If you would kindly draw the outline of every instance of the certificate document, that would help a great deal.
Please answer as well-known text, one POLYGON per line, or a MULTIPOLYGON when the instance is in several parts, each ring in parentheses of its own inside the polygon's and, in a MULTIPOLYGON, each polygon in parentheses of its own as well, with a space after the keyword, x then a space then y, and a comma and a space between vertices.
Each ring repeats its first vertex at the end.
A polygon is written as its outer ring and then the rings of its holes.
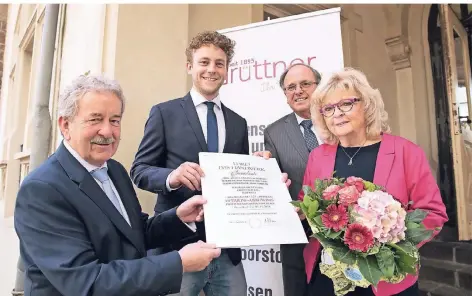
POLYGON ((257 156, 234 154, 201 152, 199 156, 199 163, 205 175, 202 179, 202 195, 208 200, 204 207, 204 220, 206 232, 206 239, 208 243, 213 243, 222 248, 233 247, 242 247, 262 245, 307 243, 307 238, 298 216, 290 202, 291 198, 286 186, 282 181, 282 174, 275 159, 265 159, 257 156))

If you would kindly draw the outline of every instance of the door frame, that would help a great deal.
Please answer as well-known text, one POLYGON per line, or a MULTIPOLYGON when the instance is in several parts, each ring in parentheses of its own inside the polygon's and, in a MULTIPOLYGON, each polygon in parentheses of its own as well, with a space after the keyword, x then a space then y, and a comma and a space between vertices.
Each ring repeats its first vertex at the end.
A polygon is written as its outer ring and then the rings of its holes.
POLYGON ((472 226, 471 219, 468 207, 468 197, 465 191, 465 185, 467 181, 464 175, 468 164, 463 162, 465 150, 463 146, 462 133, 457 102, 456 99, 457 71, 454 33, 454 29, 460 35, 464 35, 465 39, 461 38, 462 53, 465 66, 464 68, 466 80, 467 94, 469 106, 471 106, 470 101, 470 80, 471 76, 469 58, 469 50, 467 34, 465 29, 448 4, 439 4, 439 15, 443 48, 444 66, 446 77, 446 87, 449 107, 450 127, 452 142, 452 153, 455 184, 456 190, 457 221, 459 240, 472 240, 472 226))

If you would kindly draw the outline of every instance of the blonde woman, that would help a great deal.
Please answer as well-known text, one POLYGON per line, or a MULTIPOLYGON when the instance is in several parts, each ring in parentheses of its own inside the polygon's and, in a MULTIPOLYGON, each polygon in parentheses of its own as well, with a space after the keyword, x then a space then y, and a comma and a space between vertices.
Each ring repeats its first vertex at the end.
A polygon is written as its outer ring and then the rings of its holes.
MULTIPOLYGON (((372 88, 363 73, 354 69, 347 68, 325 79, 312 95, 311 116, 318 133, 323 139, 324 144, 313 150, 310 154, 304 177, 303 185, 313 186, 315 179, 330 177, 334 170, 335 176, 344 178, 356 176, 383 186, 406 207, 410 210, 418 208, 429 212, 424 222, 425 226, 430 229, 441 228, 448 219, 438 187, 432 174, 425 154, 419 146, 401 137, 392 135, 387 121, 388 117, 380 92, 372 88), (410 201, 414 202, 408 207, 410 201)), ((312 291, 317 291, 317 295, 329 296, 334 294, 332 280, 320 273, 317 265, 322 247, 316 239, 312 238, 304 251, 307 276, 312 291)), ((418 295, 417 276, 407 276, 402 282, 395 284, 380 282, 377 289, 367 288, 358 288, 347 295, 403 295, 401 296, 418 295)))

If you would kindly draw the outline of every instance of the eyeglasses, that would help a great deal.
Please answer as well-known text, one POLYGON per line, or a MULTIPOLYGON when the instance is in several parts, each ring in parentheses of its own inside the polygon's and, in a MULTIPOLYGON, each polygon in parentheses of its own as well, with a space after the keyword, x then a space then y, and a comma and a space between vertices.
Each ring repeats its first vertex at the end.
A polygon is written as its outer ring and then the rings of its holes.
POLYGON ((292 93, 296 91, 297 87, 297 85, 299 85, 301 90, 305 90, 312 86, 313 85, 318 83, 314 81, 303 81, 299 83, 301 84, 291 84, 283 89, 284 91, 288 93, 292 93))
POLYGON ((355 103, 361 101, 361 99, 359 98, 347 98, 349 99, 344 99, 335 104, 329 104, 324 106, 320 109, 320 113, 324 116, 326 117, 330 117, 334 115, 336 107, 342 112, 347 112, 351 111, 355 103))

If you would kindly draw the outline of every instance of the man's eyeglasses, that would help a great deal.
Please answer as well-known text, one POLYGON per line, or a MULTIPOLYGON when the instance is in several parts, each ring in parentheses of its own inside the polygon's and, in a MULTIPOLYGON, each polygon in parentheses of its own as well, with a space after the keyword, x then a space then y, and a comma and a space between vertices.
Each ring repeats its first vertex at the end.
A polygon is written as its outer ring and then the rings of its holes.
POLYGON ((288 93, 292 93, 296 91, 297 87, 297 85, 299 85, 301 90, 306 90, 313 85, 318 83, 314 81, 303 81, 299 84, 291 84, 284 88, 283 90, 288 93))
POLYGON ((320 113, 324 116, 326 117, 330 117, 334 115, 335 111, 336 107, 337 108, 342 112, 347 112, 351 111, 355 103, 361 101, 361 99, 359 98, 347 98, 349 99, 344 99, 340 101, 336 104, 329 104, 324 106, 320 109, 320 113))

